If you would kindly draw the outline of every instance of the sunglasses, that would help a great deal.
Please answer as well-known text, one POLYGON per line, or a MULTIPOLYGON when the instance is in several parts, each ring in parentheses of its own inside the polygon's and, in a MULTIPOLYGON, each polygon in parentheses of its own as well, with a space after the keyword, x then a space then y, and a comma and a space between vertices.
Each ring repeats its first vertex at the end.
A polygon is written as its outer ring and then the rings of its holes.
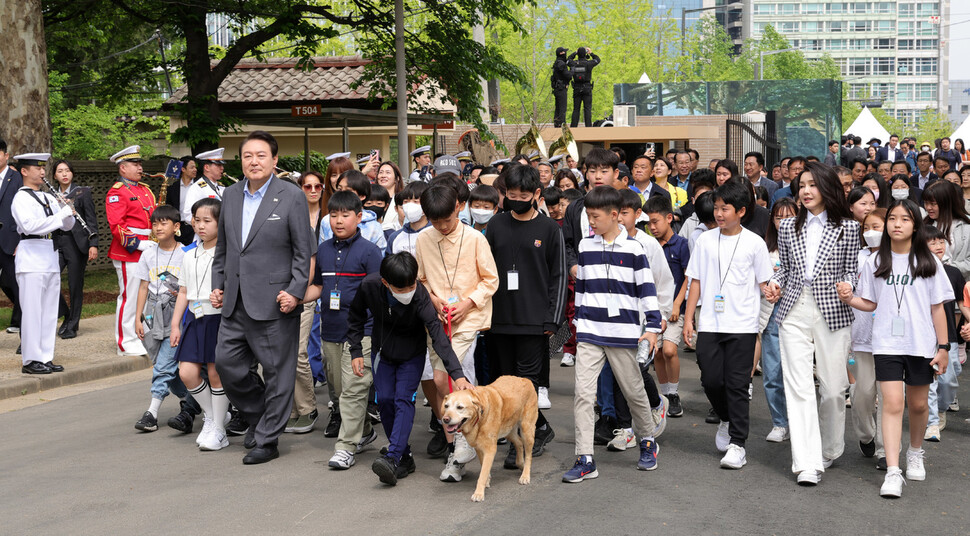
POLYGON ((302 187, 304 191, 309 192, 313 192, 320 191, 324 188, 322 184, 304 184, 302 187))

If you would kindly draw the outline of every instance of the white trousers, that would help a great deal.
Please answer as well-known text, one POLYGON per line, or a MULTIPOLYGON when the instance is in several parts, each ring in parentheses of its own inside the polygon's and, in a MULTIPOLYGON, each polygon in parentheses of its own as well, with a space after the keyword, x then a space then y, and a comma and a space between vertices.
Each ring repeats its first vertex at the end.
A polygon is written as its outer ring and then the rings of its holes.
POLYGON ((797 473, 807 470, 823 471, 823 457, 832 460, 841 456, 844 449, 845 417, 845 393, 848 388, 847 358, 851 337, 851 328, 847 327, 834 331, 830 331, 808 287, 804 288, 779 329, 780 348, 792 450, 792 472, 797 473), (812 359, 819 382, 819 395, 816 401, 812 359))
POLYGON ((24 366, 33 361, 45 363, 52 361, 54 354, 58 307, 60 291, 60 277, 58 273, 29 272, 15 274, 19 288, 19 297, 22 309, 21 338, 22 361, 24 366))
POLYGON ((882 396, 875 378, 874 361, 873 354, 869 352, 854 351, 856 366, 854 373, 856 381, 852 399, 852 412, 855 431, 860 442, 867 443, 875 439, 877 450, 883 451, 883 446, 881 426, 882 408, 881 402, 882 396), (877 399, 880 403, 877 409, 877 399))
POLYGON ((135 323, 141 315, 136 310, 138 289, 141 281, 133 275, 137 263, 112 260, 118 277, 119 293, 117 300, 115 326, 115 337, 118 355, 145 355, 147 351, 135 332, 135 323))

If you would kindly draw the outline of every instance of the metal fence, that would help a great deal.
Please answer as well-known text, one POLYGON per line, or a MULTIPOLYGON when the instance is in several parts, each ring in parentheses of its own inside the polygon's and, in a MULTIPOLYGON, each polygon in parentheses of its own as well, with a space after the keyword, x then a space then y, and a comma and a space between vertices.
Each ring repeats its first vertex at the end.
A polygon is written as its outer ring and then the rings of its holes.
POLYGON ((725 153, 726 157, 736 162, 740 166, 744 160, 744 155, 750 152, 759 152, 765 157, 765 167, 769 172, 775 164, 780 162, 781 154, 781 146, 777 140, 776 119, 776 112, 769 111, 763 115, 764 121, 752 121, 750 117, 739 114, 731 115, 726 121, 725 153))

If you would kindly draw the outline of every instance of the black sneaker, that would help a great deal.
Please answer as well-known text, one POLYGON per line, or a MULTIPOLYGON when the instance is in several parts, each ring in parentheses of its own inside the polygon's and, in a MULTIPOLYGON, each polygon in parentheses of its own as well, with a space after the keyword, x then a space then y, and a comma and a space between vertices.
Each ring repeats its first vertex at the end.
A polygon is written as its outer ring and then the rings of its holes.
POLYGON ((546 424, 544 429, 537 428, 535 432, 535 442, 532 451, 532 455, 534 458, 542 455, 546 447, 555 437, 555 433, 549 424, 546 424))
POLYGON ((438 429, 427 446, 427 454, 433 458, 440 458, 446 456, 448 452, 448 443, 443 429, 438 429))
POLYGON ((518 468, 516 464, 516 449, 514 445, 510 443, 508 451, 503 465, 504 469, 511 470, 515 470, 518 468))
POLYGON ((443 429, 441 424, 436 418, 432 411, 428 428, 428 432, 433 434, 439 430, 443 429))
POLYGON ((193 432, 194 420, 194 414, 188 410, 186 402, 180 400, 180 405, 181 411, 175 416, 169 419, 167 423, 170 428, 177 430, 183 434, 187 434, 193 432))
POLYGON ((667 398, 669 403, 667 414, 670 417, 674 418, 678 418, 683 416, 684 412, 679 395, 675 393, 667 394, 667 398))
POLYGON ((613 432, 618 426, 615 418, 608 416, 601 416, 594 426, 594 444, 599 445, 607 445, 612 440, 614 436, 613 432))
POLYGON ((881 457, 877 459, 876 469, 882 471, 886 471, 887 469, 887 461, 885 457, 881 457))
POLYGON ((398 479, 397 475, 398 469, 398 464, 390 457, 385 455, 377 458, 372 464, 372 470, 379 478, 380 482, 392 486, 396 485, 398 479))
POLYGON ((370 419, 372 425, 381 424, 381 419, 378 405, 375 403, 369 403, 366 410, 367 414, 370 419))
POLYGON ((720 424, 720 418, 717 414, 713 408, 710 408, 707 416, 704 421, 709 424, 720 424))
POLYGON ((136 422, 135 427, 138 430, 146 432, 152 432, 158 429, 157 419, 150 412, 146 411, 140 419, 136 422))
POLYGON ((324 436, 328 438, 333 438, 338 436, 342 420, 340 415, 338 411, 331 410, 329 420, 324 432, 324 436))
POLYGON ((874 456, 876 448, 875 440, 874 439, 867 443, 860 442, 860 449, 865 457, 870 458, 874 456))
POLYGON ((416 465, 412 454, 408 453, 400 460, 397 466, 396 476, 399 480, 406 477, 410 474, 416 472, 416 465))
POLYGON ((233 408, 231 411, 231 418, 226 427, 226 431, 227 435, 238 436, 246 434, 250 427, 249 423, 237 409, 233 408))

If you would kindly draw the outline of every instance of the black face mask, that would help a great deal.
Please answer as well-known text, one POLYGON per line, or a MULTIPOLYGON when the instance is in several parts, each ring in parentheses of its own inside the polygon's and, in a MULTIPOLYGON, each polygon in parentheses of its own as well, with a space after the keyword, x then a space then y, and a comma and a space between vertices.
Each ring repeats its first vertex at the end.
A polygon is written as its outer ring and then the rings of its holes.
POLYGON ((504 198, 504 206, 505 210, 514 212, 520 215, 527 213, 533 208, 534 200, 523 201, 521 200, 512 200, 508 198, 504 198))
POLYGON ((387 209, 386 207, 374 206, 366 206, 365 209, 373 211, 376 215, 377 220, 381 220, 384 216, 387 209))

